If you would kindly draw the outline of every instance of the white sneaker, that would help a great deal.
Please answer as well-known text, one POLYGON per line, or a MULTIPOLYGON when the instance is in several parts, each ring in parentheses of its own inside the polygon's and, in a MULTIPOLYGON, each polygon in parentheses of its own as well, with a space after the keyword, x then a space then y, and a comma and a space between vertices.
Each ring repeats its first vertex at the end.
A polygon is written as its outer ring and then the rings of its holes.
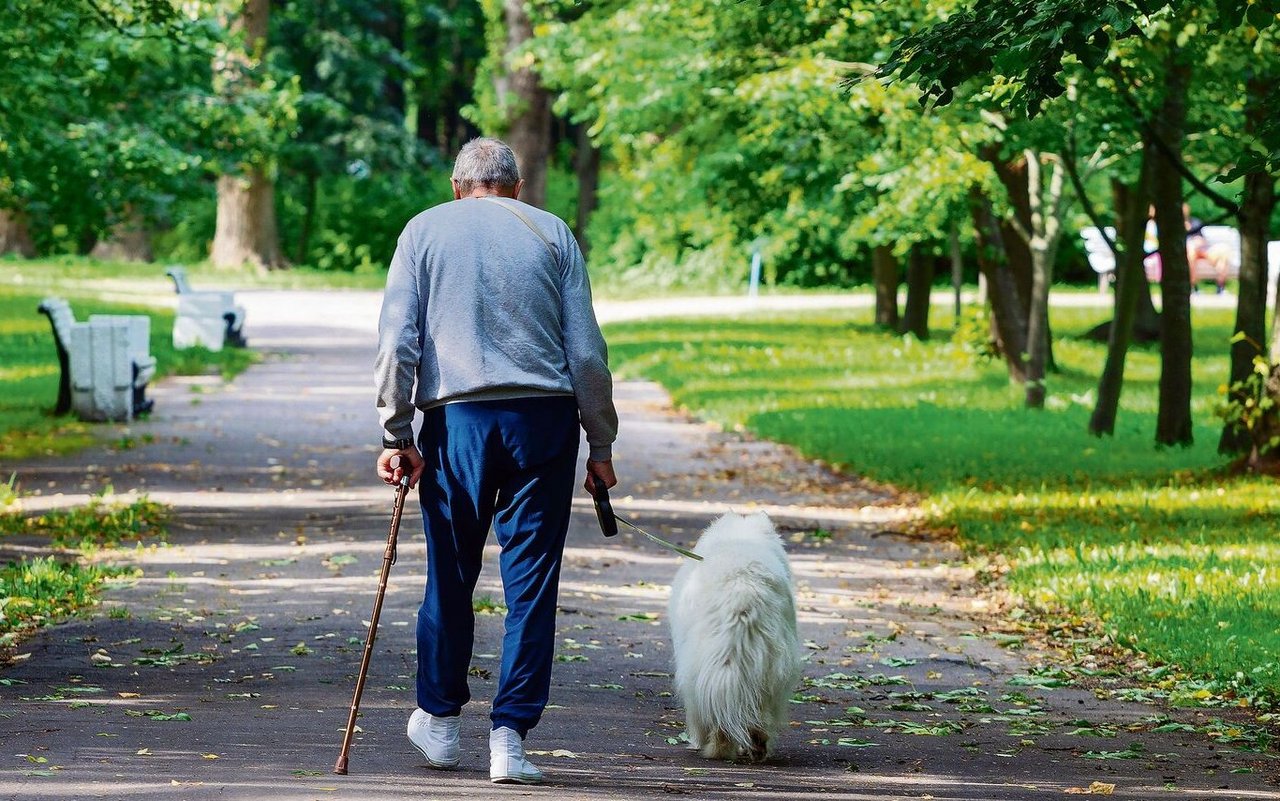
POLYGON ((491 765, 490 770, 491 782, 496 783, 535 784, 542 782, 544 778, 542 772, 525 758, 521 736, 515 731, 507 727, 501 727, 490 732, 491 765))
POLYGON ((449 769, 456 768, 460 761, 460 716, 436 717, 419 708, 413 712, 408 722, 407 735, 411 742, 425 757, 429 766, 438 769, 449 769))

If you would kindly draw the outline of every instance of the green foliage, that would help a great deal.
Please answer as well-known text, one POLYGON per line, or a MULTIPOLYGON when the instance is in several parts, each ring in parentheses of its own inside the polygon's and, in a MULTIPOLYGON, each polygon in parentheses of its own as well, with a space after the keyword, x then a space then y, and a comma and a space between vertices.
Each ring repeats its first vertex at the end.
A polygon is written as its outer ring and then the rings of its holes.
POLYGON ((127 502, 115 499, 109 489, 90 499, 86 506, 52 511, 31 518, 0 506, 0 537, 45 537, 52 548, 80 550, 58 555, 12 561, 0 568, 0 647, 11 645, 37 627, 50 624, 96 603, 95 592, 104 580, 127 573, 124 569, 85 562, 82 551, 115 547, 147 538, 163 540, 169 508, 143 497, 127 502))
POLYGON ((0 110, 6 121, 0 136, 0 208, 20 210, 30 218, 35 237, 46 249, 77 248, 131 213, 148 213, 166 196, 181 193, 202 164, 201 125, 207 122, 200 83, 212 56, 213 27, 179 18, 169 3, 111 4, 110 10, 88 2, 49 4, 19 0, 8 3, 0 44, 7 57, 0 64, 0 84, 6 87, 0 110))
MULTIPOLYGON (((1070 337, 1094 325, 1103 311, 1058 309, 1053 316, 1062 375, 1056 377, 1044 410, 1025 410, 1000 365, 977 362, 965 340, 921 342, 876 331, 867 312, 792 316, 770 315, 709 322, 663 321, 608 326, 611 358, 620 376, 644 376, 663 382, 679 404, 730 428, 739 426, 845 469, 928 495, 927 506, 934 524, 955 529, 979 568, 994 566, 1027 603, 1048 616, 1083 615, 1156 662, 1174 663, 1209 680, 1203 685, 1260 706, 1280 699, 1280 638, 1273 625, 1280 608, 1280 550, 1274 545, 1274 521, 1280 509, 1271 478, 1226 478, 1216 473, 1215 393, 1199 391, 1194 398, 1196 444, 1186 449, 1156 449, 1150 442, 1158 395, 1159 355, 1151 352, 1132 352, 1116 436, 1101 442, 1086 434, 1094 379, 1104 356, 1103 346, 1070 337)), ((1225 311, 1195 310, 1197 339, 1225 341, 1231 322, 1225 311)), ((1221 367, 1218 355, 1193 360, 1198 387, 1213 386, 1221 367)))
POLYGON ((1280 407, 1276 406, 1280 393, 1280 367, 1273 365, 1264 355, 1256 355, 1253 361, 1253 370, 1245 379, 1233 383, 1228 387, 1220 387, 1224 397, 1215 411, 1231 431, 1244 434, 1250 444, 1252 460, 1266 455, 1280 446, 1280 407))
MULTIPOLYGON (((1212 101, 1195 106, 1210 117, 1235 108, 1250 75, 1269 76, 1271 84, 1280 67, 1275 44, 1280 0, 1171 0, 1110 0, 1082 5, 1071 0, 979 0, 914 31, 895 42, 891 53, 880 61, 874 75, 881 81, 905 81, 920 90, 922 103, 947 105, 963 85, 983 86, 998 104, 1020 116, 1034 116, 1059 97, 1080 117, 1079 97, 1064 97, 1067 88, 1091 73, 1104 74, 1116 82, 1090 106, 1123 108, 1132 115, 1159 100, 1160 73, 1145 75, 1171 47, 1182 50, 1195 65, 1197 74, 1211 74, 1212 101)), ((1234 141, 1234 150, 1223 173, 1230 179, 1250 170, 1280 168, 1280 100, 1275 92, 1249 100, 1259 105, 1257 130, 1246 130, 1237 122, 1214 132, 1234 141)), ((1199 121, 1203 128, 1213 130, 1220 122, 1199 121)))
POLYGON ((116 547, 126 542, 139 542, 147 538, 163 540, 169 508, 144 496, 130 501, 118 500, 109 489, 91 498, 86 506, 53 511, 29 518, 19 513, 0 513, 0 536, 32 535, 47 538, 53 547, 87 549, 116 547))
POLYGON ((848 284, 867 279, 869 246, 892 243, 904 250, 914 242, 932 240, 962 208, 960 202, 986 170, 973 156, 972 147, 979 139, 956 114, 923 116, 912 108, 910 93, 877 85, 860 86, 845 95, 836 86, 851 64, 871 59, 919 9, 823 0, 807 4, 690 2, 672 5, 649 0, 634 0, 548 14, 531 49, 542 77, 563 92, 560 109, 590 127, 591 136, 612 159, 616 172, 600 189, 601 207, 589 230, 594 249, 625 269, 628 284, 646 274, 655 286, 744 282, 752 248, 759 247, 764 257, 766 283, 799 286, 848 284))
POLYGON ((64 562, 52 557, 41 557, 30 561, 10 562, 0 568, 0 646, 9 646, 37 627, 55 622, 93 603, 96 589, 104 580, 121 572, 117 569, 75 562, 64 562))
MULTIPOLYGON (((311 230, 307 252, 289 254, 299 264, 326 271, 337 270, 384 274, 400 234, 407 222, 425 208, 453 199, 447 173, 441 170, 375 171, 364 179, 346 175, 327 176, 319 179, 310 218, 311 230)), ((308 218, 304 204, 303 179, 289 178, 281 182, 280 229, 285 242, 300 242, 300 230, 308 218)))

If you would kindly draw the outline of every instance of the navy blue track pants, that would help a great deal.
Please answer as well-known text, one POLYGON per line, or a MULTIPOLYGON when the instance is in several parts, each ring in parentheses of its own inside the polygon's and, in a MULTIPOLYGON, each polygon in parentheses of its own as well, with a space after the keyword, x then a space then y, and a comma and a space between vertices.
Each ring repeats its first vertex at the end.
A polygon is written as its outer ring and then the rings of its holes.
POLYGON ((574 398, 555 396, 447 404, 427 410, 418 445, 428 465, 419 487, 427 545, 426 586, 417 621, 418 670, 417 703, 424 711, 437 716, 456 716, 471 697, 467 679, 474 641, 473 592, 481 569, 483 550, 491 525, 501 548, 500 567, 507 611, 499 682, 490 717, 494 728, 509 727, 523 735, 539 721, 548 699, 555 644, 555 622, 560 569, 575 482, 580 422, 574 398))

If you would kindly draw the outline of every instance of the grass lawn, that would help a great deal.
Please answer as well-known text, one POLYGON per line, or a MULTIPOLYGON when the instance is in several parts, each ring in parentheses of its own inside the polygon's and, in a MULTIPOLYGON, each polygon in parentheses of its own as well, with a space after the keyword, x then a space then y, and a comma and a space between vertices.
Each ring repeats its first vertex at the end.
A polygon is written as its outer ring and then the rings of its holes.
POLYGON ((1233 311, 1195 309, 1195 446, 1163 450, 1153 445, 1159 366, 1156 350, 1131 351, 1116 436, 1098 440, 1085 431, 1105 347, 1076 337, 1110 315, 1106 309, 1054 309, 1055 351, 1062 373, 1050 377, 1047 409, 1024 410, 1021 390, 1010 387, 1002 363, 982 363, 967 344, 950 341, 951 315, 934 307, 935 339, 923 343, 876 330, 869 310, 690 321, 670 320, 609 325, 611 362, 621 377, 649 377, 669 388, 677 404, 730 428, 739 426, 845 469, 923 494, 933 523, 953 529, 976 560, 1006 568, 1006 584, 1032 608, 1051 616, 1080 615, 1099 620, 1110 634, 1154 660, 1176 665, 1201 679, 1200 689, 1237 702, 1270 705, 1280 698, 1280 543, 1275 539, 1280 503, 1273 478, 1226 478, 1216 448, 1220 425, 1212 413, 1227 370, 1226 354, 1233 311))

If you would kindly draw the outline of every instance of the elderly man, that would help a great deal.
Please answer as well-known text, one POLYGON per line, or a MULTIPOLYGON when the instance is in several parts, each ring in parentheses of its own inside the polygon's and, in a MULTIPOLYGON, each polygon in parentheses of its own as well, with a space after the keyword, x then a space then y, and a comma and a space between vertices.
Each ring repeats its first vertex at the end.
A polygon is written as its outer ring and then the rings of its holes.
POLYGON ((594 478, 616 484, 610 451, 618 429, 606 348, 595 318, 583 256, 563 220, 517 200, 522 185, 512 149, 495 139, 474 139, 461 149, 451 176, 455 200, 424 211, 406 224, 391 263, 381 315, 375 374, 383 441, 376 472, 386 483, 397 483, 406 471, 419 492, 428 549, 425 593, 417 618, 417 708, 408 721, 408 736, 433 768, 450 769, 460 762, 460 711, 470 698, 467 677, 474 637, 472 598, 491 524, 501 549, 500 566, 507 609, 500 678, 491 709, 490 776, 495 783, 537 783, 543 774, 525 758, 522 739, 537 724, 549 698, 560 565, 569 520, 581 424, 589 446, 585 482, 589 493, 594 478), (411 429, 416 408, 424 415, 416 443, 411 429))

